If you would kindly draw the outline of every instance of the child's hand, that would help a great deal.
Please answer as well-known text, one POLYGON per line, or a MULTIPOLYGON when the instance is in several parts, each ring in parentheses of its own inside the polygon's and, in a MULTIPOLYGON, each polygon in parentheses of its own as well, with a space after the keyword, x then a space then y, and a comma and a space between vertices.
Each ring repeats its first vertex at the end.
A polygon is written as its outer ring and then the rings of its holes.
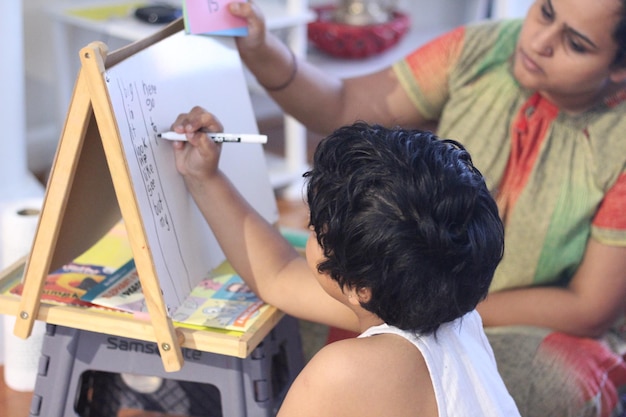
POLYGON ((245 50, 252 51, 265 44, 265 35, 266 29, 264 17, 257 5, 252 2, 233 2, 229 4, 229 10, 232 15, 245 19, 247 21, 248 29, 248 35, 244 37, 236 37, 236 42, 240 51, 245 50))
POLYGON ((180 114, 172 125, 172 130, 181 133, 185 133, 188 141, 177 141, 173 143, 177 171, 184 177, 189 188, 201 187, 217 172, 221 146, 207 137, 206 132, 223 132, 223 127, 220 121, 212 114, 200 107, 195 107, 188 113, 180 114))

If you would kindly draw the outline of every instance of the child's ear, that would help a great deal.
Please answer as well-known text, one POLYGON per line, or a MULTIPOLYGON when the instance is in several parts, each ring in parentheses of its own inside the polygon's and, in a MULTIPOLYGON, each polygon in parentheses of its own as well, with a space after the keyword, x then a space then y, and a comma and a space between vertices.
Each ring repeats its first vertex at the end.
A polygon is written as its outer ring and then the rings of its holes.
POLYGON ((371 288, 362 287, 360 288, 350 288, 348 291, 348 299, 351 304, 355 305, 359 305, 362 303, 366 303, 370 301, 371 297, 371 288))

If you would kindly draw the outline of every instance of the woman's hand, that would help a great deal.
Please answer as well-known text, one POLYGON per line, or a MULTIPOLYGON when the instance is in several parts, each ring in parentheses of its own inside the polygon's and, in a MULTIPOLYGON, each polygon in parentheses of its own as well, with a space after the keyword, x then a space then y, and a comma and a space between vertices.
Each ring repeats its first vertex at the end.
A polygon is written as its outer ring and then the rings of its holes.
POLYGON ((245 53, 250 54, 264 46, 266 42, 266 28, 264 16, 256 4, 252 2, 233 2, 228 5, 231 15, 246 19, 248 27, 248 35, 244 37, 236 37, 236 43, 240 53, 245 53))
POLYGON ((218 172, 218 167, 221 145, 214 142, 205 134, 209 132, 223 132, 223 127, 220 121, 212 114, 200 107, 195 107, 188 113, 180 114, 172 125, 172 129, 178 133, 185 133, 188 141, 177 141, 173 143, 176 167, 179 173, 183 176, 188 187, 192 193, 201 188, 218 172))

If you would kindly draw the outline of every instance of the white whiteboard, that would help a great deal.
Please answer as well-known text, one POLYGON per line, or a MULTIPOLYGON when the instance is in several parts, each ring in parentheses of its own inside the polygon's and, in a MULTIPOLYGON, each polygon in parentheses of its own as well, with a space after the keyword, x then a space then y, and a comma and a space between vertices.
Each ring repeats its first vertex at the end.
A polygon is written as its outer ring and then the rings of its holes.
MULTIPOLYGON (((180 305, 191 290, 209 271, 219 265, 225 258, 207 224, 195 204, 175 166, 172 143, 156 138, 158 132, 169 130, 177 116, 198 105, 215 114, 223 124, 225 133, 259 133, 257 127, 240 59, 232 38, 221 38, 187 35, 180 32, 149 47, 108 69, 105 76, 136 197, 142 216, 144 228, 166 304, 170 310, 180 305)), ((249 202, 270 222, 277 222, 278 212, 261 144, 223 143, 220 167, 249 202)))

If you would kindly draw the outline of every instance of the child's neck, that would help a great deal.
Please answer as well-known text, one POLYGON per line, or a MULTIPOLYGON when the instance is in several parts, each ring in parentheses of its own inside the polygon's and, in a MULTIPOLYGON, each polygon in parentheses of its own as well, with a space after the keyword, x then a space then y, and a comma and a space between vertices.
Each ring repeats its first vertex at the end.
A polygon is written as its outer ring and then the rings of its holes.
POLYGON ((372 327, 380 325, 385 323, 381 318, 374 314, 365 310, 364 309, 362 314, 357 313, 359 321, 359 330, 361 334, 366 330, 372 327))

